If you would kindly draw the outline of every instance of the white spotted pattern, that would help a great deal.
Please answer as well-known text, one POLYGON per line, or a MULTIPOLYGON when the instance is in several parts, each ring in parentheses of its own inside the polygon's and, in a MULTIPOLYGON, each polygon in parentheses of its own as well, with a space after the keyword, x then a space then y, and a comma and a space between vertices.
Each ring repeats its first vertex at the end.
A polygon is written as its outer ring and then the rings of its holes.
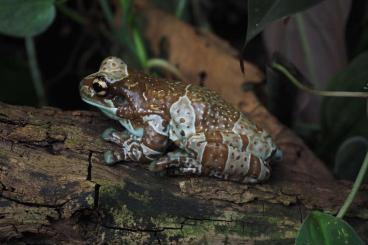
POLYGON ((249 170, 249 164, 251 153, 258 158, 260 162, 260 173, 257 179, 250 177, 246 177, 242 182, 249 182, 254 183, 268 178, 270 174, 270 170, 267 162, 265 161, 271 154, 276 148, 276 147, 268 133, 264 131, 258 133, 256 126, 253 124, 246 118, 241 114, 233 128, 233 132, 243 135, 247 135, 249 141, 245 151, 247 155, 247 164, 249 170))
MULTIPOLYGON (((170 123, 169 137, 172 141, 176 141, 180 140, 181 144, 192 135, 196 133, 195 126, 195 119, 196 117, 194 108, 189 98, 185 95, 179 98, 170 108, 170 114, 171 118, 170 123)), ((190 86, 189 84, 187 88, 190 86)))
POLYGON ((114 83, 125 78, 129 75, 128 73, 127 66, 125 62, 119 58, 115 57, 106 57, 102 62, 98 72, 91 74, 90 75, 85 78, 87 78, 99 76, 104 76, 109 83, 114 83))
POLYGON ((239 134, 233 133, 221 133, 223 139, 222 143, 228 147, 228 153, 227 160, 225 166, 224 173, 233 176, 237 176, 241 174, 245 174, 249 171, 250 156, 249 152, 242 152, 243 142, 239 134))

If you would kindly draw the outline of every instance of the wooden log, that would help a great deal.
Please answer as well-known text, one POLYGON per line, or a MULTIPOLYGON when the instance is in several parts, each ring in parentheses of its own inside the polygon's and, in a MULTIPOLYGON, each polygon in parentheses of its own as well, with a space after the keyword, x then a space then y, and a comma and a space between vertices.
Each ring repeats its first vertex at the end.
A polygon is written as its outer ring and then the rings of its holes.
MULTIPOLYGON (((92 244, 117 244, 126 243, 149 244, 204 243, 215 244, 226 243, 235 244, 270 243, 292 244, 303 219, 313 209, 336 213, 350 189, 350 184, 330 180, 324 181, 306 177, 299 171, 291 178, 284 174, 283 168, 293 169, 285 163, 274 166, 274 174, 269 182, 261 185, 245 185, 209 178, 186 178, 158 176, 148 171, 145 167, 132 163, 120 164, 112 167, 104 165, 101 160, 103 151, 116 147, 100 139, 99 134, 114 123, 98 113, 83 111, 64 111, 48 107, 37 109, 31 107, 13 106, 0 103, 0 243, 73 244, 85 243, 92 244)), ((365 186, 353 204, 347 219, 355 228, 363 239, 368 240, 368 199, 365 186)), ((302 158, 310 159, 307 154, 302 154, 302 158)))

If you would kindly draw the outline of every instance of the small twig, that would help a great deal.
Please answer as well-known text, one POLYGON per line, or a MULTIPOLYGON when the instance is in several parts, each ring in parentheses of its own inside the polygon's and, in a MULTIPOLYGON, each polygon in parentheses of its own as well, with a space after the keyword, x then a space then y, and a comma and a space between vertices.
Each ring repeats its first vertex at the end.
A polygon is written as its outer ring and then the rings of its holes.
POLYGON ((35 91, 38 99, 38 102, 39 106, 43 106, 47 104, 46 96, 45 95, 45 91, 42 80, 40 71, 38 65, 35 48, 33 38, 31 37, 26 37, 25 40, 25 44, 28 58, 29 66, 35 91))

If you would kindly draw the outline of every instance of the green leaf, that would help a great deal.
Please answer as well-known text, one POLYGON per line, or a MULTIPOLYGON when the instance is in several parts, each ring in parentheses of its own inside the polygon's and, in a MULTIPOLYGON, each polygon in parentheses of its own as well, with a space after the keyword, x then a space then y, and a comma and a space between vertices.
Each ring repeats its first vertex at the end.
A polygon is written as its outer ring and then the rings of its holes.
POLYGON ((340 245, 350 244, 359 245, 364 243, 359 237, 355 231, 348 223, 341 219, 327 214, 315 211, 308 215, 301 227, 295 242, 296 245, 316 244, 323 245, 340 245))
MULTIPOLYGON (((366 105, 367 107, 367 100, 363 98, 340 98, 324 97, 322 102, 321 115, 324 143, 321 148, 322 153, 329 154, 325 156, 332 161, 334 154, 343 141, 350 137, 357 136, 361 136, 368 139, 368 122, 366 105)), ((364 89, 367 85, 368 77, 368 52, 365 52, 354 59, 346 68, 335 75, 329 82, 327 90, 352 91, 368 92, 364 89)))
POLYGON ((335 176, 339 179, 344 179, 354 181, 356 178, 363 162, 366 154, 368 150, 368 140, 361 136, 353 136, 355 137, 350 137, 343 142, 339 147, 336 154, 335 159, 333 171, 335 176))
POLYGON ((246 43, 254 37, 263 30, 268 23, 304 10, 324 0, 248 0, 248 23, 247 32, 246 43))
POLYGON ((51 24, 55 17, 55 13, 54 0, 0 0, 0 33, 12 36, 19 37, 33 36, 38 34, 44 31, 51 24))

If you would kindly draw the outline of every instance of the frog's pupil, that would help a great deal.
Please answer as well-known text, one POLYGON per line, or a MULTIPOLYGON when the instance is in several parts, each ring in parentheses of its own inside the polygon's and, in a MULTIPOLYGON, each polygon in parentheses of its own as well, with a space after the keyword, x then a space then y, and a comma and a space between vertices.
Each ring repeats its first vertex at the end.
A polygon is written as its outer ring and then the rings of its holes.
POLYGON ((93 89, 96 90, 94 91, 98 93, 104 90, 104 87, 100 86, 102 85, 98 83, 93 83, 93 89))

